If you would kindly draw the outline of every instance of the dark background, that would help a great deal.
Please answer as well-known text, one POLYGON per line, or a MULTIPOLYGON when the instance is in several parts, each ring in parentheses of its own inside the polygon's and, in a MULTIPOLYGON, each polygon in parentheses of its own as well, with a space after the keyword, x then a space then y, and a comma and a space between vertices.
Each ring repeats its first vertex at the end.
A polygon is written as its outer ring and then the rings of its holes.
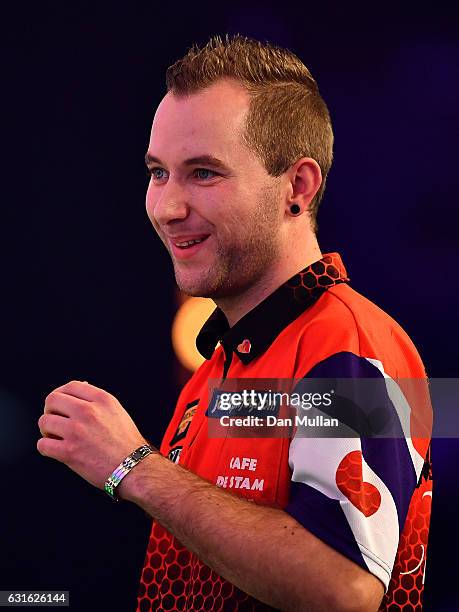
MULTIPOLYGON (((20 4, 14 13, 0 10, 2 148, 1 298, 0 458, 1 462, 0 589, 70 589, 73 610, 133 611, 150 525, 147 515, 134 505, 115 504, 60 463, 44 458, 36 452, 37 423, 49 391, 73 378, 86 380, 113 393, 128 410, 145 436, 158 444, 178 396, 169 331, 175 307, 172 267, 145 214, 144 199, 147 181, 143 164, 154 109, 164 93, 164 70, 195 42, 204 43, 211 34, 240 33, 287 46, 299 55, 311 70, 331 111, 336 139, 335 160, 319 219, 321 251, 340 250, 354 286, 401 322, 418 347, 431 377, 457 377, 457 188, 458 67, 457 10, 440 3, 389 5, 376 9, 362 4, 320 3, 320 9, 301 3, 269 7, 262 3, 124 3, 20 4)), ((458 541, 456 475, 459 447, 456 440, 436 440, 433 445, 434 497, 426 583, 425 610, 459 610, 455 573, 458 541)))

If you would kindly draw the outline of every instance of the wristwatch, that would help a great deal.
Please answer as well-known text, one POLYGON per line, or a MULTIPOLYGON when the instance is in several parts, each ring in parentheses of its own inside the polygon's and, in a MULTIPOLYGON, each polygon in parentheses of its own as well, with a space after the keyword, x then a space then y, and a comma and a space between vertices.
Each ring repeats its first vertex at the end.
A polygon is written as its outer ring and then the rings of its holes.
POLYGON ((116 494, 115 490, 122 480, 131 470, 134 467, 147 456, 152 453, 158 451, 152 446, 147 444, 138 448, 124 459, 108 478, 104 486, 104 490, 115 503, 121 499, 116 494))

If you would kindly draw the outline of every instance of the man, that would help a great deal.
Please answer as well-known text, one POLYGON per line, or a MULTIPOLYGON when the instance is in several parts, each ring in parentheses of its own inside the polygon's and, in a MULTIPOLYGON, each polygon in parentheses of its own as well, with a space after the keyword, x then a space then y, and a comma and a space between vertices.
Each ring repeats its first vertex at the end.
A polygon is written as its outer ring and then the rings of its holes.
POLYGON ((171 256, 178 287, 188 295, 212 297, 218 307, 198 335, 197 345, 206 360, 183 389, 159 452, 145 448, 121 466, 120 462, 147 442, 119 402, 105 390, 74 380, 49 394, 39 424, 43 437, 37 443, 39 453, 62 461, 94 485, 140 506, 154 519, 139 591, 138 610, 355 610, 400 609, 405 604, 419 609, 424 579, 431 496, 428 439, 413 430, 416 420, 408 386, 391 393, 389 381, 425 379, 424 367, 411 341, 395 321, 350 287, 346 271, 338 253, 322 254, 316 238, 316 215, 332 160, 333 135, 328 110, 308 69, 289 51, 238 36, 229 40, 213 39, 202 49, 194 48, 167 71, 168 93, 157 108, 146 159, 151 176, 146 201, 148 216, 171 256), (317 379, 375 379, 384 385, 376 408, 354 401, 337 415, 350 437, 210 437, 209 428, 218 409, 208 389, 209 379, 317 379), (377 438, 360 435, 362 421, 373 423, 375 414, 392 422, 399 435, 377 438))

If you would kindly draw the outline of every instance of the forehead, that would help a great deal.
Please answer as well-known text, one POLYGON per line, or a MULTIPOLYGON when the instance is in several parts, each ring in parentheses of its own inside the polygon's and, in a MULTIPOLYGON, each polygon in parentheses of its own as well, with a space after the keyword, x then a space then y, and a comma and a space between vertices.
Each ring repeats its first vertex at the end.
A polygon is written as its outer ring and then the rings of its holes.
POLYGON ((177 97, 169 92, 163 99, 157 109, 152 126, 149 149, 150 154, 165 158, 170 156, 171 160, 178 156, 191 156, 205 152, 225 160, 235 154, 241 154, 242 143, 241 136, 250 101, 248 92, 238 83, 232 80, 226 79, 216 82, 204 90, 182 97, 177 97))

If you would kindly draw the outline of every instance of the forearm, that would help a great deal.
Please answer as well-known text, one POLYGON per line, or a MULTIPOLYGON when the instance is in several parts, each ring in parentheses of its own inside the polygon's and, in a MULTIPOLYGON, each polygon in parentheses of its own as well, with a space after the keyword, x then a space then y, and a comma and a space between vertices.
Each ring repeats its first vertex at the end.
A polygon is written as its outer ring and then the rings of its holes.
MULTIPOLYGON (((291 517, 282 510, 255 504, 220 489, 159 455, 155 454, 148 457, 123 480, 119 487, 119 495, 137 504, 175 535, 179 541, 216 572, 252 596, 281 610, 337 610, 336 592, 331 586, 337 579, 349 593, 360 588, 359 577, 362 571, 307 531, 291 517)), ((340 602, 350 601, 343 592, 340 602)))

